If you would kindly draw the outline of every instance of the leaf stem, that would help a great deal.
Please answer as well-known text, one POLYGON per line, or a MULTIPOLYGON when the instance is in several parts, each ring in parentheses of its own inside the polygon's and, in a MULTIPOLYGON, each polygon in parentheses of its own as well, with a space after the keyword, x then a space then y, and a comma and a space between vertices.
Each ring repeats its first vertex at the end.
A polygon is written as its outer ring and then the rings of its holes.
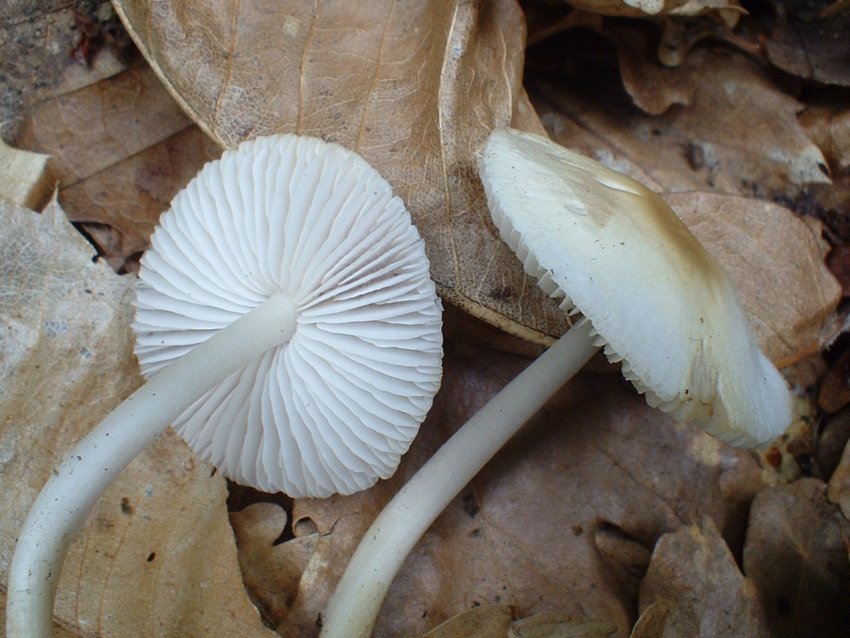
POLYGON ((232 373, 264 352, 288 341, 293 335, 296 325, 295 307, 288 297, 276 294, 162 370, 150 381, 133 393, 77 444, 53 473, 34 502, 18 539, 10 570, 6 616, 6 631, 9 638, 50 638, 55 590, 67 549, 101 494, 123 468, 189 406, 232 373))
POLYGON ((370 634, 387 591, 402 563, 423 534, 456 495, 546 401, 596 353, 590 321, 583 320, 571 329, 483 407, 446 442, 396 495, 378 516, 365 534, 350 561, 324 614, 322 636, 326 638, 365 638, 370 634))

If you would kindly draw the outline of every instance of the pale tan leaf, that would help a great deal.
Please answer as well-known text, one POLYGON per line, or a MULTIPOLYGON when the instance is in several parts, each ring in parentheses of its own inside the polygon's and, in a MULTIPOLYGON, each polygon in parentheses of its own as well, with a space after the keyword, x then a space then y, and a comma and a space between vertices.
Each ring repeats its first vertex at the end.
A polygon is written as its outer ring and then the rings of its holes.
POLYGON ((503 605, 483 605, 464 611, 423 635, 422 638, 506 638, 508 630, 511 625, 512 617, 510 609, 503 605))
POLYGON ((764 611, 761 607, 753 586, 740 572, 730 551, 712 520, 706 517, 698 523, 694 523, 662 536, 655 547, 646 577, 641 585, 640 596, 641 611, 648 614, 648 619, 637 623, 640 627, 632 636, 643 638, 734 638, 741 636, 769 638, 770 634, 764 611))
POLYGON ((201 2, 152 3, 140 0, 115 3, 129 30, 166 85, 196 122, 224 145, 230 146, 242 139, 272 132, 293 132, 318 136, 358 151, 384 175, 407 204, 426 244, 434 278, 444 298, 489 322, 538 342, 545 341, 544 334, 562 334, 567 324, 556 306, 527 278, 490 223, 473 156, 493 127, 508 125, 523 94, 521 83, 525 26, 517 4, 509 0, 481 3, 429 1, 307 4, 297 1, 263 6, 201 2))
POLYGON ((850 173, 850 109, 838 110, 831 108, 813 108, 806 109, 800 116, 800 120, 809 135, 822 151, 836 173, 850 173))
MULTIPOLYGON (((0 569, 5 583, 17 533, 32 502, 53 468, 73 444, 141 381, 132 353, 129 300, 132 280, 115 275, 104 263, 93 263, 91 247, 79 236, 54 202, 41 215, 0 203, 0 271, 0 378, 0 479, 5 487, 0 493, 0 569)), ((171 432, 145 451, 108 489, 71 548, 59 583, 55 619, 65 629, 88 636, 175 635, 268 636, 244 592, 238 573, 235 546, 225 511, 226 488, 223 479, 195 460, 189 449, 171 432)))
POLYGON ((616 633, 617 628, 610 623, 603 621, 578 618, 555 612, 549 612, 535 615, 515 621, 508 632, 507 638, 608 638, 616 633))
POLYGON ((813 220, 803 221, 783 207, 758 199, 704 192, 665 195, 666 200, 708 250, 730 273, 742 298, 758 341, 767 355, 782 367, 818 352, 824 345, 823 327, 834 313, 841 296, 841 288, 822 262, 828 248, 821 238, 821 225, 813 220))
POLYGON ((25 151, 8 146, 0 138, 0 164, 3 168, 0 174, 0 197, 14 204, 35 210, 42 208, 50 198, 54 188, 52 175, 48 165, 49 156, 25 151))

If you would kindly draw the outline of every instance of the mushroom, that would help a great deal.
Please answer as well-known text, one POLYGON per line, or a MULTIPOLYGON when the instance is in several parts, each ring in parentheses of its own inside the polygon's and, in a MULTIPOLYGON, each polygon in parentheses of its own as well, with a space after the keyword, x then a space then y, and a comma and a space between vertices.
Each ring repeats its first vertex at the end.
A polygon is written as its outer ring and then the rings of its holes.
POLYGON ((314 138, 283 135, 253 140, 206 166, 173 201, 144 256, 136 290, 136 353, 148 381, 71 450, 37 497, 18 540, 10 572, 6 628, 9 636, 49 636, 55 587, 67 547, 107 484, 171 422, 199 455, 238 482, 299 497, 355 492, 391 475, 416 434, 441 380, 441 311, 422 242, 403 204, 385 180, 357 154, 314 138))
POLYGON ((455 433, 385 507, 362 538, 326 610, 323 635, 329 638, 367 636, 385 595, 404 558, 443 509, 530 416, 601 348, 611 362, 621 363, 623 373, 650 403, 681 420, 693 421, 714 436, 738 446, 762 446, 784 432, 791 420, 790 396, 783 377, 756 346, 732 280, 658 195, 631 179, 538 136, 502 128, 491 134, 480 156, 479 169, 493 219, 503 239, 520 258, 527 273, 571 315, 583 314, 573 327, 455 433))

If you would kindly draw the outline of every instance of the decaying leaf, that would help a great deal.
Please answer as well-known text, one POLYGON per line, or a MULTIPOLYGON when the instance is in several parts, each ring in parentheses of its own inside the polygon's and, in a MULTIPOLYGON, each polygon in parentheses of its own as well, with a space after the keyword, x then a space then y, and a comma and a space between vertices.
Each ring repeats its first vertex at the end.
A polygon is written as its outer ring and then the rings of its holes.
POLYGON ((623 86, 632 98, 635 104, 645 112, 652 115, 658 115, 665 112, 674 104, 687 105, 691 103, 698 79, 698 74, 693 67, 699 67, 704 57, 701 52, 686 57, 684 63, 673 68, 662 64, 657 54, 658 41, 657 33, 646 25, 618 23, 605 29, 605 34, 616 43, 623 86))
POLYGON ((850 445, 845 445, 843 454, 829 481, 827 491, 827 495, 830 501, 838 505, 845 518, 850 522, 850 445))
POLYGON ((775 16, 770 35, 765 44, 767 55, 770 61, 783 70, 795 76, 827 84, 833 84, 846 87, 850 85, 850 69, 847 64, 850 47, 847 36, 850 25, 850 13, 826 11, 833 0, 810 0, 806 2, 793 2, 786 0, 774 0, 775 16))
POLYGON ((822 226, 814 220, 802 220, 783 207, 763 200, 704 192, 666 195, 666 200, 708 250, 731 274, 741 296, 758 340, 766 354, 783 367, 816 353, 824 347, 824 327, 835 311, 841 296, 840 287, 824 265, 824 257, 828 247, 821 237, 822 226))
POLYGON ((615 83, 580 75, 561 78, 559 82, 531 80, 531 95, 547 128, 559 143, 584 152, 604 162, 610 157, 614 166, 663 191, 711 190, 746 195, 784 194, 792 201, 802 185, 828 183, 824 156, 804 132, 797 119, 801 104, 776 87, 764 71, 741 55, 729 52, 706 51, 704 61, 694 72, 694 92, 690 105, 653 118, 628 108, 618 78, 615 83), (579 89, 595 81, 593 93, 579 89))
POLYGON ((277 504, 260 501, 230 515, 230 521, 234 531, 239 552, 239 565, 247 590, 268 624, 275 626, 284 620, 285 614, 292 602, 292 592, 297 590, 298 584, 319 541, 317 533, 307 533, 278 546, 287 522, 286 512, 277 504))
MULTIPOLYGON (((605 374, 586 374, 575 381, 457 497, 415 548, 392 587, 380 614, 375 636, 418 636, 462 611, 479 605, 508 604, 519 618, 549 611, 598 618, 614 624, 619 634, 628 634, 636 611, 636 585, 614 575, 635 568, 635 554, 600 542, 599 529, 618 529, 635 544, 651 549, 657 537, 706 511, 716 520, 731 546, 742 546, 747 504, 762 484, 761 471, 751 454, 726 448, 693 427, 681 426, 649 407, 611 371, 605 374)), ((354 496, 295 501, 293 518, 318 539, 298 588, 289 592, 293 603, 278 630, 286 636, 314 636, 323 608, 360 536, 387 499, 461 422, 528 363, 524 358, 499 353, 462 341, 449 344, 445 361, 446 375, 442 392, 397 475, 368 492, 354 496)), ((273 549, 283 555, 287 541, 273 549)))
MULTIPOLYGON (((0 378, 0 482, 15 489, 0 490, 0 570, 5 584, 15 540, 33 500, 54 467, 72 445, 141 381, 132 354, 129 301, 131 280, 115 275, 105 264, 92 262, 92 248, 78 235, 54 201, 42 215, 1 203, 0 215, 0 378)), ((76 634, 106 636, 153 635, 268 635, 241 587, 232 533, 226 519, 224 480, 196 461, 186 446, 173 434, 166 434, 124 471, 103 496, 70 551, 60 580, 55 611, 57 622, 76 634)))
POLYGON ((699 523, 695 522, 678 530, 661 536, 654 550, 647 575, 641 586, 640 601, 642 614, 647 615, 647 619, 638 622, 633 638, 671 638, 675 637, 734 638, 740 636, 769 638, 770 634, 765 615, 752 583, 741 574, 730 551, 711 519, 704 517, 699 523))
POLYGON ((3 168, 0 174, 0 198, 4 199, 11 203, 35 210, 41 209, 49 200, 54 188, 51 172, 47 164, 49 156, 16 149, 6 145, 0 138, 0 164, 3 168))
POLYGON ((96 239, 106 259, 117 269, 130 257, 144 250, 161 212, 167 209, 172 197, 206 162, 218 155, 219 149, 188 120, 148 67, 137 65, 94 83, 41 101, 26 113, 19 127, 17 144, 52 155, 60 190, 60 199, 71 220, 82 223, 87 232, 96 239))
POLYGON ((535 614, 535 615, 515 621, 508 631, 507 638, 609 638, 616 633, 616 627, 609 622, 575 617, 555 612, 535 614))
POLYGON ((509 0, 481 3, 428 1, 398 2, 386 0, 358 4, 283 2, 261 7, 204 2, 166 5, 144 1, 115 3, 140 49, 193 119, 224 147, 265 132, 293 132, 325 138, 359 152, 387 178, 406 203, 426 244, 434 278, 443 297, 473 314, 540 343, 544 334, 559 335, 567 328, 562 312, 523 273, 511 252, 500 242, 488 216, 473 157, 492 128, 512 123, 532 128, 538 125, 532 110, 521 116, 524 21, 517 5, 509 0))
POLYGON ((801 115, 800 120, 808 134, 823 152, 833 170, 837 174, 850 172, 850 109, 838 110, 827 108, 808 108, 801 115))
POLYGON ((512 615, 509 607, 502 605, 482 605, 463 612, 441 624, 425 634, 422 638, 499 638, 506 637, 512 622, 512 615))
POLYGON ((570 0, 569 4, 578 9, 592 13, 599 13, 604 15, 638 17, 659 15, 669 13, 684 4, 686 0, 570 0))
POLYGON ((753 502, 746 544, 743 556, 744 572, 754 583, 770 620, 772 635, 812 637, 849 635, 850 631, 850 607, 846 604, 850 596, 850 563, 847 556, 850 543, 850 523, 826 497, 826 486, 818 479, 806 478, 789 485, 766 488, 759 493, 753 502))

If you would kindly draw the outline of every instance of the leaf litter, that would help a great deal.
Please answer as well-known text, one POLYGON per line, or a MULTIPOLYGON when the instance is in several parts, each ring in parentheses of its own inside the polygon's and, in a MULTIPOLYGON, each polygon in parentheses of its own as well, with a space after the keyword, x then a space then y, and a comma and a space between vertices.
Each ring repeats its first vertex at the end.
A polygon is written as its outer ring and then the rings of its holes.
MULTIPOLYGON (((735 277, 760 340, 773 360, 795 365, 790 378, 812 378, 841 292, 823 267, 822 227, 811 216, 801 220, 780 204, 841 195, 843 166, 841 104, 817 112, 805 96, 734 50, 703 46, 697 39, 682 50, 682 66, 666 70, 652 56, 653 32, 642 23, 575 17, 563 23, 595 25, 576 40, 595 53, 596 66, 589 76, 556 29, 529 52, 529 101, 521 85, 521 17, 506 3, 479 14, 464 5, 442 15, 432 7, 399 5, 389 15, 378 3, 366 9, 265 15, 270 31, 282 25, 293 41, 275 51, 276 58, 249 55, 256 43, 233 37, 169 50, 160 35, 165 29, 200 23, 223 30, 232 15, 209 12, 166 17, 151 32, 137 37, 146 56, 200 127, 224 144, 267 130, 297 129, 359 146, 410 200, 414 215, 431 216, 421 225, 448 300, 540 344, 562 329, 563 321, 545 300, 534 300, 533 286, 505 254, 491 264, 486 277, 474 269, 457 278, 457 254, 464 268, 480 265, 471 255, 491 253, 494 242, 471 167, 476 143, 495 124, 510 122, 526 129, 541 129, 535 110, 553 138, 622 169, 664 193, 676 211, 735 277), (225 71, 228 56, 256 66, 240 72, 253 82, 259 67, 282 81, 244 91, 225 71), (327 40, 360 23, 367 34, 379 24, 383 36, 345 41, 335 54, 327 40), (212 73, 209 86, 178 87, 200 65, 212 73), (442 52, 411 81, 407 69, 427 51, 442 52), (302 108, 294 116, 290 97, 280 86, 304 89, 302 108), (424 179, 413 186, 412 169, 424 157, 424 179), (465 103, 460 88, 473 76, 478 82, 465 103), (621 54, 599 44, 614 36, 621 54), (370 12, 382 13, 383 21, 369 22, 370 12)), ((720 620, 750 628, 753 636, 765 626, 800 631, 811 618, 843 618, 833 600, 804 575, 830 572, 836 592, 846 588, 846 520, 824 496, 827 485, 819 480, 767 487, 808 470, 804 452, 793 438, 820 441, 824 437, 803 420, 781 450, 760 457, 728 448, 648 407, 601 361, 564 390, 454 502, 417 546, 394 585, 380 617, 376 636, 421 635, 474 617, 497 628, 487 635, 544 635, 518 632, 517 622, 559 635, 676 635, 683 628, 723 635, 720 620), (786 542, 768 531, 797 519, 806 525, 786 542), (744 593, 719 619, 725 589, 744 593), (684 593, 702 587, 706 594, 695 601, 684 593), (787 565, 791 576, 781 576, 774 567, 787 565), (812 586, 794 590, 795 577, 812 586)), ((243 583, 268 623, 284 635, 315 635, 321 611, 358 539, 378 510, 461 421, 528 363, 529 348, 450 311, 446 383, 415 445, 396 476, 359 496, 296 501, 290 512, 266 502, 229 515, 238 545, 239 581, 222 484, 200 496, 187 484, 208 484, 210 474, 176 444, 150 466, 131 475, 123 492, 143 494, 155 474, 179 471, 196 477, 172 488, 167 499, 187 499, 180 518, 165 514, 175 503, 162 502, 150 507, 158 535, 188 528, 219 543, 197 563, 183 562, 172 583, 205 581, 204 571, 224 562, 214 594, 221 591, 253 630, 262 633, 255 611, 246 608, 243 583)), ((160 209, 205 160, 219 153, 136 62, 113 67, 105 77, 44 96, 25 114, 19 138, 29 150, 51 151, 63 176, 59 191, 113 266, 125 267, 144 246, 160 209)), ((158 563, 169 542, 156 543, 156 551, 125 556, 140 510, 131 498, 134 525, 119 525, 103 511, 84 557, 70 561, 67 572, 93 575, 62 587, 58 621, 74 630, 96 600, 100 636, 123 626, 102 610, 133 608, 127 617, 141 623, 157 612, 138 595, 140 573, 158 563), (113 596, 98 577, 104 563, 110 583, 130 593, 113 596)), ((95 398, 117 380, 110 367, 131 361, 127 345, 97 345, 101 374, 76 394, 95 398)), ((79 431, 62 425, 51 449, 32 448, 47 468, 79 431)), ((848 459, 837 464, 828 498, 842 505, 846 501, 848 459)), ((203 635, 229 635, 229 625, 209 623, 203 635)), ((120 523, 126 515, 124 499, 108 498, 120 523)), ((839 451, 850 429, 832 428, 839 451)), ((16 527, 3 534, 6 557, 16 527)), ((229 608, 204 598, 203 609, 229 608)), ((41 480, 33 477, 29 499, 41 480)))

